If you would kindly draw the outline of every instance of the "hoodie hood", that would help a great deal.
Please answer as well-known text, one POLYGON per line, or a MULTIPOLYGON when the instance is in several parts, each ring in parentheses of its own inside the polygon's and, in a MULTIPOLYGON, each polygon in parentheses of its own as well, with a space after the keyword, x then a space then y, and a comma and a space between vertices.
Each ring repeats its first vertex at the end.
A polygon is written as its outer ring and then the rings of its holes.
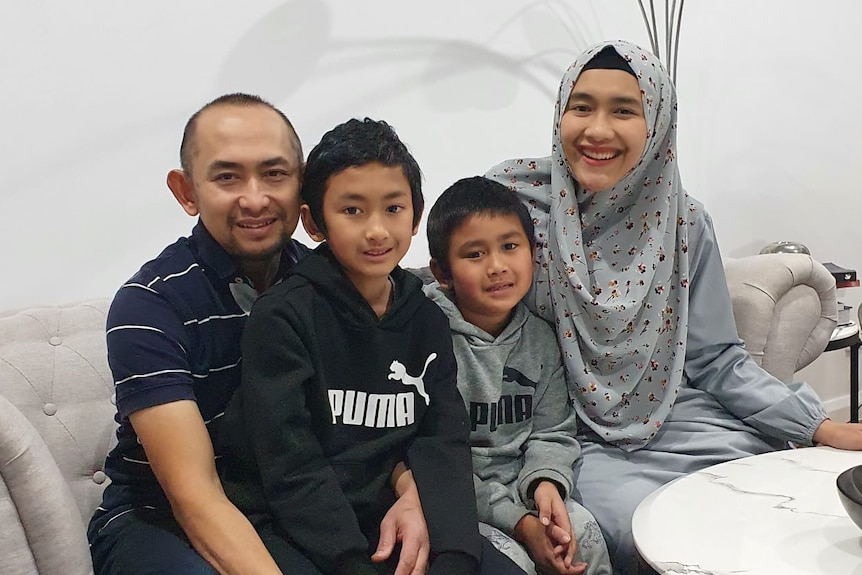
POLYGON ((346 275, 328 245, 325 241, 292 269, 290 275, 303 277, 329 300, 341 319, 351 325, 367 325, 370 321, 382 327, 401 328, 414 316, 424 299, 418 296, 421 280, 397 266, 390 274, 393 283, 394 295, 388 310, 382 318, 378 318, 372 308, 346 275))
POLYGON ((436 281, 422 287, 425 295, 439 306, 444 312, 449 320, 450 328, 454 334, 462 335, 471 346, 481 347, 491 345, 495 346, 515 342, 520 336, 521 329, 527 320, 529 313, 525 305, 521 302, 514 308, 510 322, 496 338, 485 331, 464 319, 454 301, 452 292, 439 285, 436 281))

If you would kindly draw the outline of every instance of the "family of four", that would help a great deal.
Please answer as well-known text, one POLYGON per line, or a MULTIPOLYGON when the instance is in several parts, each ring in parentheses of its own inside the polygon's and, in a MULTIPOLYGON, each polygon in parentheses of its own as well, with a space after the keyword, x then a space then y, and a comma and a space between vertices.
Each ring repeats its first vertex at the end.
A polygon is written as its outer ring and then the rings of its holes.
POLYGON ((636 574, 640 568, 631 533, 631 513, 647 494, 672 479, 722 461, 782 448, 789 442, 862 450, 862 426, 829 421, 814 391, 804 384, 785 385, 756 366, 737 336, 711 219, 681 185, 676 159, 676 95, 659 60, 631 43, 605 42, 582 53, 562 77, 549 157, 506 161, 483 176, 461 179, 443 192, 427 215, 430 269, 408 271, 399 267, 424 212, 420 167, 390 126, 381 121, 351 119, 325 134, 305 160, 300 142, 286 115, 259 97, 232 93, 206 104, 186 124, 180 151, 181 169, 170 171, 166 183, 184 210, 199 219, 193 231, 146 264, 117 292, 107 319, 108 358, 116 386, 118 442, 104 465, 111 481, 87 530, 96 574, 561 574, 636 574), (318 247, 313 251, 291 238, 299 220, 318 247))

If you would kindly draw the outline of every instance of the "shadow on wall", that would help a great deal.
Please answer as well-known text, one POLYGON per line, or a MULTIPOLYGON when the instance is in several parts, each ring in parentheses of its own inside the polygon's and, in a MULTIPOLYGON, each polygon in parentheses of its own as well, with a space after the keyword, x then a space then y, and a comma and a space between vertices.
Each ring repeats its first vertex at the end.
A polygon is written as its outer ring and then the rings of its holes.
MULTIPOLYGON (((323 0, 297 0, 284 3, 262 16, 239 40, 222 65, 216 84, 220 92, 232 91, 237 86, 254 86, 254 92, 264 94, 273 102, 280 102, 292 95, 312 78, 336 77, 347 72, 370 71, 405 63, 404 74, 393 74, 388 82, 371 82, 350 95, 354 105, 369 104, 399 96, 420 88, 431 111, 458 112, 472 109, 490 111, 502 109, 512 104, 523 82, 553 100, 556 96, 555 83, 548 83, 548 74, 557 82, 563 71, 556 62, 567 57, 571 61, 588 43, 588 29, 599 30, 597 14, 592 13, 593 26, 587 26, 568 3, 558 0, 541 0, 524 6, 488 37, 466 41, 432 37, 412 38, 351 39, 333 36, 331 8, 323 0), (502 51, 503 40, 521 33, 530 49, 515 57, 502 51)), ((386 30, 386 24, 381 20, 381 32, 386 30)))
MULTIPOLYGON (((332 13, 325 0, 292 0, 282 4, 264 15, 242 35, 217 71, 212 93, 219 94, 239 89, 260 94, 277 105, 296 92, 314 76, 336 77, 348 70, 372 70, 398 63, 410 64, 408 75, 393 74, 389 84, 360 85, 350 99, 359 104, 390 100, 412 90, 421 90, 431 111, 448 112, 501 109, 512 103, 523 82, 553 100, 556 86, 564 67, 588 44, 601 35, 599 19, 590 1, 585 8, 591 11, 588 24, 564 0, 539 0, 523 7, 496 30, 470 41, 439 38, 407 38, 385 37, 392 24, 380 21, 379 40, 360 40, 332 37, 332 13), (513 56, 502 51, 520 33, 528 47, 513 56)), ((54 171, 60 173, 103 153, 105 140, 116 142, 124 149, 129 146, 128 135, 152 134, 163 130, 178 137, 189 114, 188 105, 182 105, 155 116, 131 113, 108 128, 76 137, 74 145, 53 153, 54 171)), ((27 182, 14 175, 7 186, 10 197, 28 188, 27 182)), ((485 29, 479 22, 473 29, 480 32, 485 29)))
POLYGON ((237 86, 254 86, 253 90, 243 90, 263 95, 269 101, 278 102, 293 94, 311 78, 330 41, 332 24, 331 14, 322 0, 297 0, 284 3, 267 13, 262 14, 259 20, 246 31, 228 54, 221 67, 216 83, 219 93, 235 91, 237 86))

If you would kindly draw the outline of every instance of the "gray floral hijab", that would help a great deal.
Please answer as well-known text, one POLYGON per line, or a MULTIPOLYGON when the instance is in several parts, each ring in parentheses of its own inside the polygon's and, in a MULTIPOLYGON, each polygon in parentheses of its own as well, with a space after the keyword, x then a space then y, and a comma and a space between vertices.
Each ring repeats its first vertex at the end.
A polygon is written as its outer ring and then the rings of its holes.
POLYGON ((630 451, 645 446, 656 434, 672 408, 682 382, 688 321, 689 261, 687 255, 689 205, 675 161, 677 104, 674 86, 662 65, 654 55, 631 43, 618 41, 599 44, 582 53, 566 72, 561 83, 556 106, 551 157, 534 160, 524 159, 508 161, 492 169, 487 175, 512 187, 524 198, 536 223, 537 259, 535 286, 527 301, 536 312, 556 324, 575 408, 585 423, 603 439, 630 451), (579 188, 565 160, 559 126, 570 93, 583 67, 606 46, 612 46, 629 64, 639 81, 647 128, 647 142, 640 162, 614 187, 591 194, 579 188))

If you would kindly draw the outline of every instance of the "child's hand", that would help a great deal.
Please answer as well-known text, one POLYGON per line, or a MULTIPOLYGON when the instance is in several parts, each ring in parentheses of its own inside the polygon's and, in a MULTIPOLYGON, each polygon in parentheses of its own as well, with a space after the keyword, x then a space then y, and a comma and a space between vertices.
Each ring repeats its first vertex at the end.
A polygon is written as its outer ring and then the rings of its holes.
POLYGON ((577 547, 566 508, 564 503, 555 484, 549 481, 541 481, 535 490, 533 495, 540 523, 544 526, 546 535, 553 546, 555 554, 561 555, 566 566, 570 567, 577 547))
POLYGON ((537 566, 539 571, 547 574, 566 575, 580 575, 584 573, 587 567, 586 563, 566 564, 564 555, 555 551, 555 542, 546 535, 546 528, 537 517, 527 514, 522 517, 515 528, 515 537, 527 550, 531 558, 537 566))

